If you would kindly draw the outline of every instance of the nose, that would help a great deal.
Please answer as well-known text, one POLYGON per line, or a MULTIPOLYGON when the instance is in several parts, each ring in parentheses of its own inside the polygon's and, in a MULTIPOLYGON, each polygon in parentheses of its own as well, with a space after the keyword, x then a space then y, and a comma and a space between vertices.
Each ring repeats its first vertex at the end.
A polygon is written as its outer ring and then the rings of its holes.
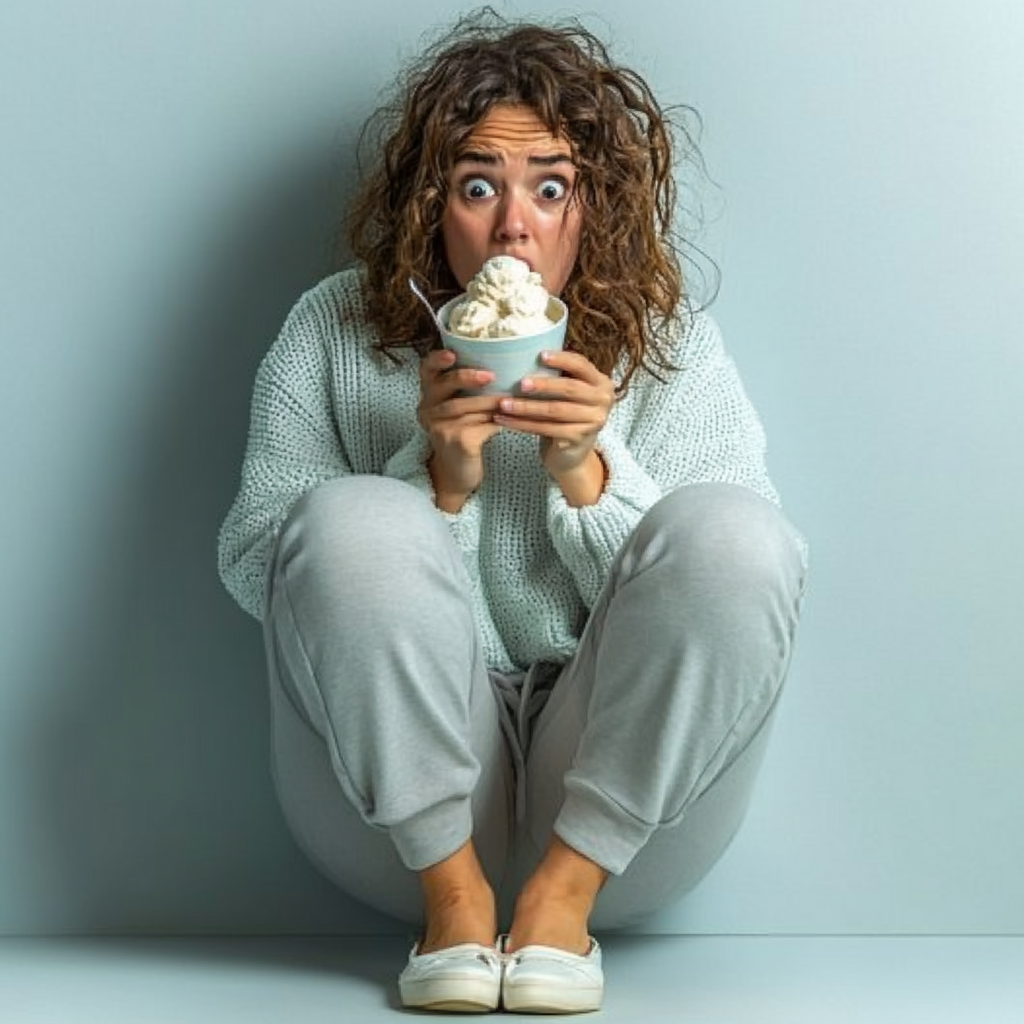
POLYGON ((510 189, 504 196, 498 208, 498 217, 495 234, 498 241, 503 242, 523 242, 529 239, 528 210, 522 198, 517 193, 515 189, 510 189))

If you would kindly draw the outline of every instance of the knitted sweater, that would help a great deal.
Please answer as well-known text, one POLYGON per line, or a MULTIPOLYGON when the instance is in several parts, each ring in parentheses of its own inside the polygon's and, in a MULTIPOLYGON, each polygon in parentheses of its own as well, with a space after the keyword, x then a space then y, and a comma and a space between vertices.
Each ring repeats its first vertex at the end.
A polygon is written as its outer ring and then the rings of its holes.
MULTIPOLYGON (((565 662, 570 656, 617 552, 646 511, 670 489, 699 482, 719 481, 745 485, 777 504, 778 498, 765 468, 765 434, 711 317, 697 312, 680 321, 669 356, 680 369, 663 384, 641 369, 635 375, 626 396, 614 404, 597 443, 609 471, 604 491, 596 505, 571 508, 540 464, 537 437, 505 429, 484 445, 484 481, 456 514, 437 511, 447 522, 471 579, 474 610, 489 667, 508 673, 537 661, 565 662)), ((377 332, 367 323, 362 271, 352 268, 329 277, 301 297, 257 371, 240 489, 219 534, 219 573, 228 590, 247 612, 262 617, 264 582, 280 528, 297 500, 309 490, 344 473, 375 474, 397 478, 433 497, 428 471, 429 439, 417 422, 418 360, 411 352, 399 366, 371 347, 377 332)))

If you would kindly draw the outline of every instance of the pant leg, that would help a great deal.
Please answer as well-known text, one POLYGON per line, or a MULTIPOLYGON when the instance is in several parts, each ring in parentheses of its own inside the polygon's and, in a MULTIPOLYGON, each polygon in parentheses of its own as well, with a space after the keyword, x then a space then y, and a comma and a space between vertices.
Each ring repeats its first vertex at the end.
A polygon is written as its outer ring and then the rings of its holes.
POLYGON ((682 488, 666 496, 649 511, 620 552, 574 656, 558 680, 533 732, 528 758, 528 807, 521 878, 553 832, 613 873, 598 900, 592 921, 595 928, 616 927, 645 916, 696 884, 725 849, 742 820, 769 732, 770 719, 789 661, 804 584, 804 564, 796 534, 777 508, 746 488, 711 483, 682 488))
POLYGON ((268 584, 264 629, 272 698, 274 775, 282 808, 297 840, 320 869, 355 897, 394 916, 417 921, 420 913, 415 871, 442 860, 473 835, 486 872, 499 883, 508 845, 510 768, 495 697, 485 668, 469 597, 469 581, 445 524, 425 496, 401 482, 369 475, 336 479, 301 498, 282 530, 268 584))

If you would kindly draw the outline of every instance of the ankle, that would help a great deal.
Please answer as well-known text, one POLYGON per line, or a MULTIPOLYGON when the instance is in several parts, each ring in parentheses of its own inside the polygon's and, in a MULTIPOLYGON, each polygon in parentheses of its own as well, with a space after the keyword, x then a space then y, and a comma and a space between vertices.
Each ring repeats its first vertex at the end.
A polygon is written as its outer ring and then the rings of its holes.
POLYGON ((555 899, 576 904, 585 904, 589 912, 608 876, 607 871, 590 859, 569 846, 557 836, 553 836, 543 857, 524 887, 521 894, 524 898, 544 900, 555 899))
POLYGON ((554 836, 544 856, 516 899, 509 941, 510 952, 525 945, 540 944, 582 954, 589 949, 588 921, 598 894, 607 877, 606 870, 554 836))
POLYGON ((496 932, 496 915, 494 894, 479 864, 471 844, 467 843, 449 858, 420 872, 420 880, 424 903, 425 927, 421 950, 429 952, 466 942, 492 943, 496 932))
POLYGON ((538 891, 525 891, 517 897, 507 944, 507 952, 513 952, 525 946, 536 945, 548 946, 583 955, 589 947, 588 921, 593 901, 579 896, 554 895, 542 896, 538 891))
POLYGON ((493 943, 496 933, 496 917, 493 895, 489 892, 479 894, 451 893, 425 906, 425 926, 423 939, 420 944, 421 952, 431 952, 463 943, 472 942, 488 945, 493 943))

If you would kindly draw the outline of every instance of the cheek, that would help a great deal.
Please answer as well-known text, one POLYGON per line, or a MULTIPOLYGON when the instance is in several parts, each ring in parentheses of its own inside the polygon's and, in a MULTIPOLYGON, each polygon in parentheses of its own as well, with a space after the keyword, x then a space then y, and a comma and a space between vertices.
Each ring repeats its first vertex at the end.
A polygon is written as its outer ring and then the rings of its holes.
POLYGON ((576 263, 579 246, 581 224, 579 215, 570 213, 566 218, 562 219, 553 231, 554 243, 557 253, 555 262, 557 267, 557 292, 561 292, 568 280, 576 263))
POLYGON ((446 256, 449 267, 461 286, 465 288, 469 280, 476 272, 482 262, 479 252, 479 231, 473 218, 462 215, 457 211, 449 209, 445 212, 442 222, 442 237, 446 256))

